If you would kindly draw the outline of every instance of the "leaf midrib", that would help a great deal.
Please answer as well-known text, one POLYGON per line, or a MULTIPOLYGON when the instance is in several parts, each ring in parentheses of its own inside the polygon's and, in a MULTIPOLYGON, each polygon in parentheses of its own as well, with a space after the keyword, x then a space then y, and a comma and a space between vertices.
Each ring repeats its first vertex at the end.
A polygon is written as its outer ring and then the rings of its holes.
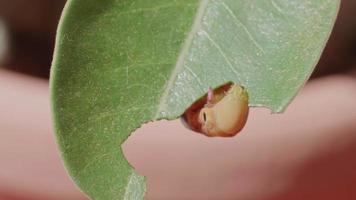
POLYGON ((185 59, 187 55, 194 40, 195 35, 196 35, 201 28, 201 23, 205 12, 209 2, 209 0, 201 0, 198 7, 196 16, 195 17, 191 30, 188 35, 180 52, 176 63, 174 68, 172 71, 169 79, 165 86, 165 88, 159 101, 159 102, 156 113, 154 115, 154 119, 159 119, 161 116, 160 115, 163 110, 166 110, 166 105, 167 107, 166 101, 169 95, 170 91, 173 86, 178 75, 178 74, 184 66, 185 59))

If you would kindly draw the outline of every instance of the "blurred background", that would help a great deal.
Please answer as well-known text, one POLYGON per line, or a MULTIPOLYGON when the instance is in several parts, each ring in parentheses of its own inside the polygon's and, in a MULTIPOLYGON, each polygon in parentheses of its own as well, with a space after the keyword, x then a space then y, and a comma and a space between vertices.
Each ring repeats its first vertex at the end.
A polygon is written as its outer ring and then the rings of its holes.
MULTIPOLYGON (((148 177, 148 189, 147 199, 295 199, 356 199, 356 152, 356 29, 356 0, 342 0, 342 6, 334 30, 322 56, 310 81, 283 115, 270 116, 267 110, 253 109, 248 124, 242 135, 230 140, 209 140, 184 129, 178 121, 149 124, 138 130, 124 145, 125 155, 140 173, 148 177)), ((57 151, 51 123, 49 104, 48 82, 57 25, 65 0, 0 0, 0 200, 73 199, 87 199, 74 185, 64 170, 57 151)))

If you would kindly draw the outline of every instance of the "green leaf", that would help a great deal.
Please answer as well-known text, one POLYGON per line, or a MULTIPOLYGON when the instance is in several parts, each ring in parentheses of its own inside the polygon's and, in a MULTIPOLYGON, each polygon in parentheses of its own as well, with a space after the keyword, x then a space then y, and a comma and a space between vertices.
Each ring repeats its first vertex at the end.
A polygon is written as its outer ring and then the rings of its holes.
POLYGON ((95 200, 129 199, 142 199, 145 192, 144 178, 136 174, 123 155, 121 145, 130 134, 142 124, 152 120, 177 118, 197 99, 206 93, 208 86, 215 87, 230 81, 243 85, 249 90, 250 106, 267 106, 274 112, 281 112, 287 106, 310 75, 320 55, 333 26, 340 2, 335 0, 270 0, 266 1, 252 0, 149 0, 69 0, 64 10, 58 30, 51 79, 52 100, 56 134, 65 164, 69 172, 79 187, 95 200))

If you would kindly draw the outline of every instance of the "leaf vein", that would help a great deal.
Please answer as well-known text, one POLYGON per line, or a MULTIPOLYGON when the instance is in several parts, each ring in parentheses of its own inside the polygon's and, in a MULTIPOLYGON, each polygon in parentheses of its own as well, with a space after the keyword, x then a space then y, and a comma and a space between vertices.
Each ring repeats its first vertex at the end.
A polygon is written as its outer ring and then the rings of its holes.
POLYGON ((233 20, 236 26, 242 27, 242 28, 246 33, 248 37, 252 42, 261 52, 265 53, 264 49, 258 43, 254 38, 244 23, 242 23, 239 19, 229 7, 222 1, 221 0, 221 4, 228 12, 233 18, 235 20, 233 20))
POLYGON ((180 53, 177 61, 169 79, 167 80, 169 80, 164 87, 165 88, 163 93, 160 99, 159 100, 157 110, 154 116, 154 119, 158 119, 160 115, 162 110, 165 110, 167 105, 166 101, 169 95, 171 89, 174 85, 176 79, 181 70, 184 66, 186 57, 189 52, 191 46, 193 42, 194 38, 197 33, 201 28, 201 22, 204 16, 207 7, 209 3, 209 0, 201 0, 199 7, 190 32, 189 33, 180 53))
POLYGON ((197 73, 193 73, 195 72, 188 66, 186 66, 187 71, 189 71, 194 77, 200 85, 203 85, 200 79, 196 74, 197 73))
POLYGON ((284 14, 282 10, 282 8, 280 8, 280 6, 273 0, 271 0, 272 7, 276 8, 274 9, 277 10, 279 13, 284 14))
POLYGON ((221 54, 231 70, 231 71, 237 75, 238 75, 238 73, 233 66, 233 65, 228 58, 226 54, 222 49, 219 44, 216 43, 210 36, 206 31, 202 31, 202 32, 206 37, 213 45, 214 46, 218 49, 219 53, 221 54))

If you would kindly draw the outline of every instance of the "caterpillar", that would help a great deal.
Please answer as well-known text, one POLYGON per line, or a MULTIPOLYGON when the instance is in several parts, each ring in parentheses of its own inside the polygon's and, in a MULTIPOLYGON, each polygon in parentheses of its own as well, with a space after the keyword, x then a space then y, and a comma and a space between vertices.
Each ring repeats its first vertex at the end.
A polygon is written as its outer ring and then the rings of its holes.
POLYGON ((209 88, 207 94, 190 106, 185 112, 182 117, 184 123, 189 129, 203 134, 209 137, 233 137, 242 130, 246 123, 249 111, 248 101, 249 99, 247 91, 244 87, 236 84, 229 83, 215 89, 209 88))

